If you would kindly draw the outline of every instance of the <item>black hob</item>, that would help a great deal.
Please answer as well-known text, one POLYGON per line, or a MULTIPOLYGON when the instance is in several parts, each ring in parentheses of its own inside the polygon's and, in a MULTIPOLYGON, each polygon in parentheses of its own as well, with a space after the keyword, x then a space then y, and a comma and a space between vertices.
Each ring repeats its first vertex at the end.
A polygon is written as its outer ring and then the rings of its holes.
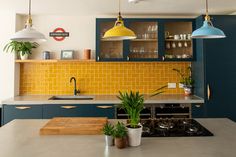
POLYGON ((143 127, 142 137, 186 137, 191 136, 189 137, 198 136, 213 136, 213 134, 198 122, 196 120, 192 119, 149 119, 147 120, 141 120, 141 125, 142 123, 143 127))

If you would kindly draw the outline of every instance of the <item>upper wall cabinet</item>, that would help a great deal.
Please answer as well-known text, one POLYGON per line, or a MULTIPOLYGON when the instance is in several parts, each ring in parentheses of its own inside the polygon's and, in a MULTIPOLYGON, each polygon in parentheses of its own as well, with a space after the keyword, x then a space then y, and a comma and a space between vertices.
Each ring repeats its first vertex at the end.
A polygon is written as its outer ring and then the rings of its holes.
POLYGON ((106 40, 102 38, 106 31, 113 27, 116 19, 100 19, 96 19, 96 60, 99 61, 194 61, 195 52, 195 45, 191 38, 191 34, 194 28, 194 19, 130 19, 124 19, 125 25, 136 33, 137 39, 131 40, 118 41, 114 41, 106 40))

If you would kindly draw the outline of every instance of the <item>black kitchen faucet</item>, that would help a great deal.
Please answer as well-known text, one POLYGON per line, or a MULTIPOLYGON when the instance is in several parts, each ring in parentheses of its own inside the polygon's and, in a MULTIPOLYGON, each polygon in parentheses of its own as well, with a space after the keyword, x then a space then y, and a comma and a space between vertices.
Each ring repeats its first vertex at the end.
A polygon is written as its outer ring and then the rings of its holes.
POLYGON ((74 81, 74 96, 75 96, 80 93, 80 92, 79 88, 77 91, 77 89, 76 85, 77 87, 76 82, 76 78, 75 77, 71 77, 70 79, 70 83, 71 83, 73 79, 74 81))

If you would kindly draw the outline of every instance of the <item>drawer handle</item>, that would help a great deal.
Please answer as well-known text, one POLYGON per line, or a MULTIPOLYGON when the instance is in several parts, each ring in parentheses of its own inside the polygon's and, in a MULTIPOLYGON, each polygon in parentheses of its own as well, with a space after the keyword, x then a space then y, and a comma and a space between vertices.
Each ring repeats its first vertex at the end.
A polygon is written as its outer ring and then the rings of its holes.
POLYGON ((20 107, 15 107, 16 109, 21 110, 26 110, 32 108, 28 106, 18 106, 20 107))
POLYGON ((114 106, 97 106, 97 108, 104 109, 114 108, 112 107, 114 106))
POLYGON ((207 97, 209 101, 211 96, 211 91, 209 83, 207 86, 207 97))
POLYGON ((61 108, 66 109, 74 109, 78 107, 76 106, 61 106, 61 108))

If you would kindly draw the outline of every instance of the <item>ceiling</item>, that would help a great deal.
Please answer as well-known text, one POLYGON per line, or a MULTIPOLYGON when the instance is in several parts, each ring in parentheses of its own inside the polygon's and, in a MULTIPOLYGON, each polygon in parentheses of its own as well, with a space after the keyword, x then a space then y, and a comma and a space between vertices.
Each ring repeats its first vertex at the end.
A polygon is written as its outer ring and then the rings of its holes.
MULTIPOLYGON (((117 14, 118 6, 118 0, 32 0, 32 14, 39 15, 110 15, 117 14)), ((137 4, 128 3, 128 0, 121 0, 121 10, 123 14, 130 15, 197 15, 204 14, 205 10, 205 0, 142 0, 137 4)), ((210 14, 230 14, 236 11, 236 0, 209 0, 209 8, 210 14)), ((26 14, 28 6, 28 0, 0 0, 0 10, 14 11, 14 12, 22 14, 26 14)))

